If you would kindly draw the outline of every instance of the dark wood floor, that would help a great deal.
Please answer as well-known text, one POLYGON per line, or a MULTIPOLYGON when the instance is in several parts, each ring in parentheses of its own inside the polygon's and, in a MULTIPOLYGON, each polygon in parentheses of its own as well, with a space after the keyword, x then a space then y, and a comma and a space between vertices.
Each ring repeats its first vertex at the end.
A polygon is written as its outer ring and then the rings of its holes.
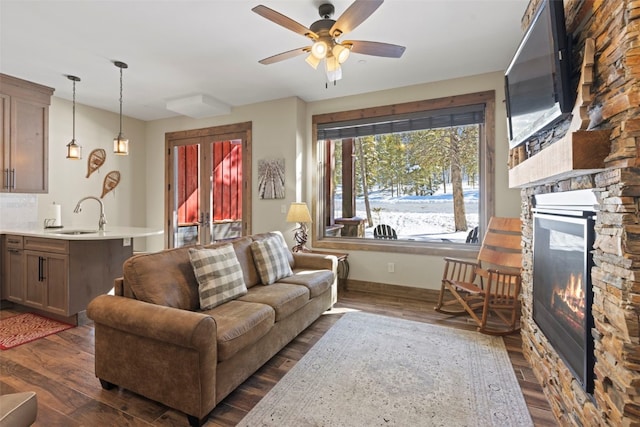
MULTIPOLYGON (((184 426, 188 425, 185 415, 124 390, 103 391, 93 373, 94 327, 90 324, 71 329, 0 353, 0 394, 30 390, 37 391, 39 412, 36 426, 184 426)), ((233 426, 286 374, 341 316, 346 310, 357 310, 464 329, 475 330, 463 317, 453 318, 434 312, 430 303, 354 292, 343 292, 336 307, 315 322, 228 397, 213 412, 205 426, 233 426)), ((552 413, 539 385, 521 351, 521 338, 516 334, 504 339, 516 374, 532 417, 536 426, 556 426, 552 413)), ((15 315, 19 308, 1 310, 0 317, 15 315)))

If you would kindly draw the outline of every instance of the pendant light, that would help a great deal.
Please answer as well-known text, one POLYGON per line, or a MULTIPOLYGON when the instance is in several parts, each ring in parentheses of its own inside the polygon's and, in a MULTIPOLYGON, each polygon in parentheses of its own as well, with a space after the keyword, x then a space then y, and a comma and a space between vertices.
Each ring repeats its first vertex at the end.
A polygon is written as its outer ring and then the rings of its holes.
POLYGON ((67 78, 73 82, 73 100, 72 107, 73 127, 72 140, 67 145, 67 159, 78 160, 82 158, 82 147, 77 144, 75 137, 75 114, 76 92, 76 82, 81 81, 79 77, 68 75, 67 78))
POLYGON ((122 80, 123 71, 121 70, 128 68, 127 64, 119 61, 115 61, 114 65, 120 69, 120 97, 119 101, 120 105, 120 122, 119 133, 116 138, 113 139, 114 144, 113 149, 115 154, 120 155, 128 155, 128 146, 129 140, 123 135, 122 130, 122 91, 123 87, 122 80))

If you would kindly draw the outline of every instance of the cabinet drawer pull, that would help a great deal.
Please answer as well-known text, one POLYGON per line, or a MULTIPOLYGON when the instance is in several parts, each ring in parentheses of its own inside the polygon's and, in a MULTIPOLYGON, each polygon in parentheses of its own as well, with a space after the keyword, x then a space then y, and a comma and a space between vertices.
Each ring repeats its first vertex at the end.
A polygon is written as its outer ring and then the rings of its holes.
POLYGON ((39 264, 38 281, 42 282, 45 278, 44 273, 44 266, 45 258, 41 257, 39 257, 39 264))
POLYGON ((16 179, 15 168, 13 169, 11 169, 11 177, 10 184, 12 189, 16 189, 16 179))
POLYGON ((3 188, 8 189, 10 188, 10 184, 9 177, 10 176, 8 167, 7 168, 3 170, 4 174, 4 179, 3 188))

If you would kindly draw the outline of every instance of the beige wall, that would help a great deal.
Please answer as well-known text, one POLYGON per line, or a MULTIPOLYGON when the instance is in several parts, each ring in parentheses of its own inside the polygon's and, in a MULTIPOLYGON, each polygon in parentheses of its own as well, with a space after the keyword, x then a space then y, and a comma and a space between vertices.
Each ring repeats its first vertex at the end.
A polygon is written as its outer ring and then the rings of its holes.
MULTIPOLYGON (((105 196, 103 200, 108 226, 145 226, 145 216, 146 208, 144 200, 146 182, 145 145, 145 122, 125 117, 123 121, 123 131, 130 141, 130 156, 117 156, 112 153, 113 138, 117 135, 119 128, 119 115, 76 103, 76 140, 83 148, 83 158, 77 161, 66 159, 66 145, 72 139, 72 103, 54 96, 50 107, 49 124, 49 194, 37 195, 38 215, 38 223, 41 224, 46 215, 48 205, 54 202, 62 206, 62 222, 65 227, 97 227, 99 215, 99 203, 90 200, 83 203, 81 213, 72 213, 79 199, 86 196, 101 197, 103 181, 109 171, 116 170, 121 173, 121 181, 116 189, 105 196), (105 164, 87 179, 87 160, 91 151, 97 148, 103 148, 107 152, 105 164)), ((136 250, 144 246, 144 242, 135 241, 136 250)))
MULTIPOLYGON (((148 148, 147 153, 147 180, 148 184, 146 196, 147 208, 147 225, 162 228, 164 216, 164 189, 165 133, 170 132, 252 121, 252 133, 253 219, 251 228, 254 233, 280 229, 289 235, 288 230, 294 228, 285 222, 286 213, 282 213, 282 206, 286 209, 291 202, 295 201, 302 188, 303 180, 295 179, 303 174, 296 166, 302 164, 300 159, 301 155, 297 147, 301 145, 297 127, 299 120, 301 106, 298 98, 288 98, 273 101, 234 108, 230 115, 203 119, 194 119, 183 117, 155 121, 147 123, 146 139, 148 148), (257 198, 257 164, 259 159, 276 159, 285 158, 285 199, 261 200, 257 198)), ((160 250, 163 246, 162 237, 148 238, 149 250, 160 250)))
MULTIPOLYGON (((253 150, 253 210, 252 233, 281 229, 291 244, 294 225, 286 223, 284 210, 294 201, 307 201, 310 206, 314 193, 313 175, 316 169, 311 147, 311 117, 316 114, 448 96, 490 90, 496 90, 496 215, 519 216, 520 191, 508 189, 506 161, 508 150, 502 72, 311 103, 306 103, 295 97, 234 108, 230 115, 197 120, 185 117, 146 122, 125 117, 123 131, 130 140, 130 156, 119 157, 111 153, 112 140, 118 129, 118 115, 79 104, 76 109, 76 138, 83 147, 83 159, 79 161, 66 160, 65 146, 71 139, 71 102, 54 97, 50 110, 49 152, 50 156, 49 194, 38 196, 38 222, 44 219, 47 205, 55 201, 62 205, 63 224, 68 227, 96 225, 98 217, 98 203, 87 201, 81 214, 74 214, 73 209, 80 198, 89 195, 100 196, 104 177, 110 170, 119 170, 123 176, 120 186, 104 198, 106 213, 110 225, 164 228, 164 189, 165 133, 248 121, 252 122, 253 150), (259 159, 285 158, 286 189, 285 200, 261 200, 257 198, 257 163, 259 159), (89 178, 85 178, 89 153, 99 146, 107 151, 107 162, 89 178)), ((438 289, 442 268, 442 257, 376 252, 355 252, 350 253, 351 279, 424 288, 438 289), (395 273, 387 273, 387 262, 395 262, 395 273)), ((134 249, 153 251, 163 249, 163 237, 151 237, 136 241, 134 249)))
MULTIPOLYGON (((502 73, 493 73, 474 77, 453 80, 312 103, 305 103, 295 97, 235 108, 229 116, 197 120, 183 117, 156 121, 148 123, 146 132, 147 148, 147 225, 161 227, 163 223, 164 195, 163 189, 164 177, 164 134, 168 132, 249 121, 253 122, 253 233, 278 229, 283 231, 287 239, 291 242, 293 225, 285 222, 285 215, 281 211, 282 206, 288 207, 290 202, 298 200, 310 202, 314 196, 313 177, 316 162, 311 155, 311 116, 316 114, 448 96, 488 90, 496 91, 496 189, 496 215, 519 216, 519 191, 508 189, 506 161, 508 149, 502 73), (286 178, 286 195, 284 200, 257 200, 257 161, 262 158, 285 158, 286 178)), ((374 252, 352 252, 349 257, 351 268, 351 279, 434 289, 438 288, 442 269, 442 257, 374 252), (395 273, 386 273, 387 262, 395 262, 395 273)), ((162 248, 161 238, 155 238, 149 248, 155 250, 162 248)))

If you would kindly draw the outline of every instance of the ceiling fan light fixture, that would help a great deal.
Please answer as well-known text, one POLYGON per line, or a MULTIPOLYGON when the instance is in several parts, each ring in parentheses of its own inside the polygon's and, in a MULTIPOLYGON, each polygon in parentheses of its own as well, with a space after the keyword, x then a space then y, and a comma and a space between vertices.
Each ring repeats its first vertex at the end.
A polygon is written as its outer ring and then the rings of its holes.
POLYGON ((328 52, 328 46, 326 42, 321 40, 315 41, 311 48, 311 54, 316 58, 320 60, 326 57, 328 52))
POLYGON ((334 57, 337 58, 338 63, 342 64, 343 63, 347 60, 350 54, 350 51, 351 45, 345 45, 338 43, 333 47, 332 52, 334 57))
POLYGON ((342 78, 342 70, 340 64, 336 56, 331 56, 326 58, 325 63, 325 70, 328 81, 336 82, 342 78))
POLYGON ((310 53, 305 60, 313 69, 317 69, 318 66, 321 61, 322 60, 316 57, 312 54, 310 53))

